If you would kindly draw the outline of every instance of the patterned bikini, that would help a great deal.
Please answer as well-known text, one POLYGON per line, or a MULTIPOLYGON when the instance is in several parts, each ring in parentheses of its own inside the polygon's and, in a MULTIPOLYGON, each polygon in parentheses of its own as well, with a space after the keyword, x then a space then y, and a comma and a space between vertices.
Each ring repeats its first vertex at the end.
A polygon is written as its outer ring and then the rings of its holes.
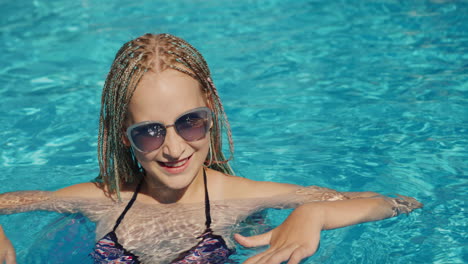
MULTIPOLYGON (((181 253, 176 259, 171 262, 173 264, 203 264, 207 263, 214 264, 219 264, 226 263, 228 258, 234 251, 228 248, 224 239, 220 236, 214 234, 210 227, 211 225, 210 204, 209 199, 205 169, 203 172, 205 192, 205 214, 206 220, 205 224, 206 228, 202 235, 199 236, 200 242, 190 249, 181 253)), ((115 231, 135 201, 142 184, 140 183, 137 187, 131 199, 117 220, 112 231, 107 234, 96 243, 94 250, 90 255, 94 259, 94 263, 105 264, 111 263, 120 264, 134 264, 141 263, 137 256, 128 251, 119 243, 115 231)))

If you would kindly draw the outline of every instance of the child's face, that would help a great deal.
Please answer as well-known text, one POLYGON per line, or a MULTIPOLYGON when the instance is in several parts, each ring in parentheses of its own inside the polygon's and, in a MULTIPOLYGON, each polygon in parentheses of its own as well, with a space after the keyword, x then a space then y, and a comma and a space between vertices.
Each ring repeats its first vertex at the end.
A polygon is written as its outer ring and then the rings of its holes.
MULTIPOLYGON (((200 88, 198 82, 191 77, 176 70, 168 69, 160 73, 147 72, 140 81, 129 104, 128 126, 145 121, 157 121, 165 125, 172 125, 180 115, 193 109, 207 106, 205 97, 200 88)), ((168 188, 177 190, 189 186, 199 171, 204 162, 209 150, 209 131, 203 138, 193 141, 187 141, 176 132, 175 127, 168 127, 166 131, 164 141, 159 148, 146 153, 134 149, 134 153, 149 177, 168 188)))

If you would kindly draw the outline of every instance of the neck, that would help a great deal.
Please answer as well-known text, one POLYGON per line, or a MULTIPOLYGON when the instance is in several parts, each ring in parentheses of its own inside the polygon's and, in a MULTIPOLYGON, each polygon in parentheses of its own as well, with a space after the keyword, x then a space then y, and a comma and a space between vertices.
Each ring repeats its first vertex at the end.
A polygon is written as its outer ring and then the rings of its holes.
POLYGON ((164 184, 155 178, 156 177, 145 176, 143 184, 141 188, 141 193, 149 196, 159 203, 164 204, 193 202, 198 200, 203 201, 204 186, 203 175, 203 167, 201 167, 199 171, 190 184, 184 188, 180 189, 173 189, 164 184))

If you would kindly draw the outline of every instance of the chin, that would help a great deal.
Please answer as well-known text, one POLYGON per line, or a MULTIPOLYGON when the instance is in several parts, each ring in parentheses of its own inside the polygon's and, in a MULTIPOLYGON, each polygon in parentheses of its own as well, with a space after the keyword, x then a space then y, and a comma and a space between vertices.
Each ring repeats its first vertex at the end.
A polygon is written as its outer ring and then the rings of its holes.
POLYGON ((187 188, 190 185, 192 181, 190 180, 170 180, 164 184, 170 189, 175 190, 179 190, 187 188))
POLYGON ((198 171, 186 171, 186 172, 176 175, 169 175, 165 174, 164 180, 162 180, 162 183, 168 188, 174 190, 179 190, 187 188, 194 180, 197 177, 198 171))

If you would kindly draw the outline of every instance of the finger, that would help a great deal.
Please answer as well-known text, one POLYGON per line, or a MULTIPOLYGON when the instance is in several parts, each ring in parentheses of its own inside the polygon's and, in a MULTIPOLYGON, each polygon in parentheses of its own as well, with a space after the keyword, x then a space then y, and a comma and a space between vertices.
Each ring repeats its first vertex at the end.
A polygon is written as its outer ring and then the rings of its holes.
POLYGON ((266 261, 268 260, 270 256, 274 253, 275 249, 272 249, 270 246, 270 248, 246 260, 247 261, 242 264, 258 264, 267 263, 266 261))
POLYGON ((16 255, 14 250, 8 250, 8 252, 6 254, 5 263, 8 264, 14 264, 18 263, 16 261, 16 255))
POLYGON ((260 259, 266 254, 267 254, 266 252, 262 252, 249 258, 244 262, 241 264, 257 264, 259 263, 259 259, 260 259))
POLYGON ((297 264, 302 260, 313 255, 316 251, 318 249, 309 249, 303 246, 299 246, 301 247, 296 248, 292 254, 291 255, 289 260, 287 264, 297 264))
POLYGON ((270 230, 269 232, 258 235, 248 237, 237 234, 234 235, 235 240, 241 245, 245 247, 254 247, 268 245, 270 242, 272 232, 270 230))
POLYGON ((399 198, 408 203, 408 205, 413 209, 423 208, 423 204, 416 200, 415 198, 398 194, 396 194, 399 198))
POLYGON ((274 264, 279 264, 289 259, 291 255, 298 246, 293 244, 288 246, 277 249, 271 250, 269 250, 268 254, 266 254, 256 263, 263 264, 261 263, 274 264))

